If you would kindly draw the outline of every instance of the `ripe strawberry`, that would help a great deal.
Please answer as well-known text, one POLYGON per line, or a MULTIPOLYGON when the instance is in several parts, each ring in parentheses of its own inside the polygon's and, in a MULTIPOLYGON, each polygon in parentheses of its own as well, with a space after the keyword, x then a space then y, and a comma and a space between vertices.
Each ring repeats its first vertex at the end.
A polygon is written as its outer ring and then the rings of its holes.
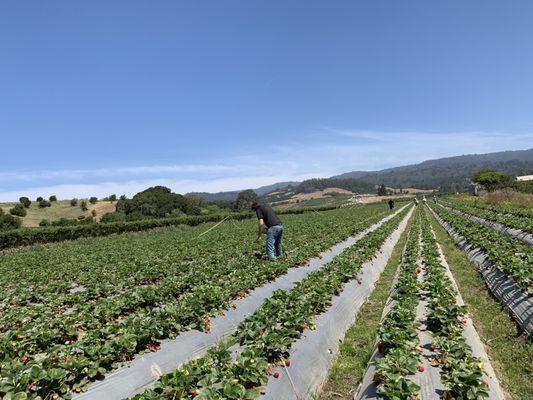
POLYGON ((277 372, 274 372, 273 377, 276 379, 280 378, 279 377, 279 372, 275 371, 277 372))
POLYGON ((66 357, 65 361, 68 363, 70 363, 72 360, 72 358, 70 357, 66 357))
POLYGON ((356 280, 358 281, 357 282, 359 285, 362 284, 362 279, 360 278, 356 280))
POLYGON ((291 361, 292 360, 289 359, 285 360, 285 365, 286 367, 290 367, 291 363, 291 361))
POLYGON ((435 344, 430 344, 429 348, 431 351, 435 351, 436 347, 435 344))
POLYGON ((419 373, 420 372, 424 372, 425 371, 425 367, 422 365, 421 364, 418 368, 419 373))
POLYGON ((21 357, 20 360, 22 363, 26 363, 29 362, 30 358, 29 360, 29 357, 21 357))

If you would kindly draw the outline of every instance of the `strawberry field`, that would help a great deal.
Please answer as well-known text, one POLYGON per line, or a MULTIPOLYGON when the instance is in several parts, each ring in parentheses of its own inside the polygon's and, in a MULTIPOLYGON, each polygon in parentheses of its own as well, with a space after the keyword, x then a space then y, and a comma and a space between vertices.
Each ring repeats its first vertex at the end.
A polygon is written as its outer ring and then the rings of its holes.
POLYGON ((69 397, 73 392, 83 391, 91 380, 100 379, 120 361, 130 360, 137 353, 148 350, 156 351, 160 340, 190 329, 209 330, 209 318, 232 305, 234 300, 244 296, 249 290, 286 272, 289 267, 304 264, 311 257, 384 217, 390 211, 383 205, 283 216, 287 227, 285 258, 269 264, 260 258, 261 250, 252 244, 254 225, 251 221, 230 221, 203 235, 209 226, 173 228, 157 232, 124 235, 16 251, 3 255, 0 262, 2 292, 0 302, 0 341, 1 377, 0 394, 9 398, 42 398, 53 395, 69 397))
MULTIPOLYGON (((43 245, 5 252, 0 259, 0 396, 4 399, 34 399, 75 398, 89 389, 84 398, 101 398, 90 394, 95 383, 111 379, 115 370, 125 371, 143 353, 159 354, 165 351, 162 341, 179 340, 182 334, 195 331, 210 336, 212 318, 223 318, 244 299, 255 296, 256 289, 285 277, 293 268, 305 269, 313 258, 320 259, 330 247, 356 235, 339 253, 286 287, 272 292, 234 326, 227 336, 214 340, 204 354, 176 364, 169 373, 153 375, 150 388, 133 391, 127 396, 137 399, 251 399, 260 397, 274 385, 290 384, 295 398, 309 398, 298 394, 300 382, 291 380, 291 371, 306 367, 291 362, 295 345, 319 330, 318 319, 338 307, 348 285, 366 285, 364 270, 371 270, 390 236, 410 222, 393 283, 383 317, 375 331, 376 342, 365 376, 356 377, 349 397, 368 398, 371 389, 382 399, 430 399, 438 392, 444 399, 503 399, 497 376, 492 367, 431 225, 437 223, 432 212, 483 253, 530 297, 533 255, 529 245, 454 212, 433 202, 430 206, 405 207, 392 213, 384 203, 284 216, 284 257, 271 263, 261 258, 264 249, 253 244, 255 220, 229 220, 215 227, 213 223, 86 239, 67 243, 43 245)), ((453 208, 498 222, 507 216, 509 226, 528 228, 520 210, 512 219, 509 209, 498 213, 491 209, 453 203, 453 208)))

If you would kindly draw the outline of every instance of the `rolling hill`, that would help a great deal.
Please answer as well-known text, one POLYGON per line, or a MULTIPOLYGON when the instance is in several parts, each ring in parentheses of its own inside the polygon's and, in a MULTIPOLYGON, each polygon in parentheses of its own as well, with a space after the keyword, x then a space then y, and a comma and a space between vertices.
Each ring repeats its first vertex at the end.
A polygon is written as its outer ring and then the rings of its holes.
MULTIPOLYGON (((315 190, 321 190, 328 187, 337 187, 362 193, 372 193, 376 185, 384 184, 389 187, 402 188, 435 189, 439 188, 443 191, 452 191, 464 189, 468 186, 468 177, 482 169, 494 169, 514 175, 525 175, 533 173, 533 148, 527 150, 498 152, 483 154, 470 154, 425 161, 421 163, 385 169, 378 171, 354 171, 323 179, 313 179, 302 182, 282 182, 254 189, 259 196, 264 196, 274 191, 287 189, 291 185, 295 192, 309 192, 315 190)), ((192 193, 209 201, 234 201, 240 191, 230 191, 232 192, 208 193, 192 193)))

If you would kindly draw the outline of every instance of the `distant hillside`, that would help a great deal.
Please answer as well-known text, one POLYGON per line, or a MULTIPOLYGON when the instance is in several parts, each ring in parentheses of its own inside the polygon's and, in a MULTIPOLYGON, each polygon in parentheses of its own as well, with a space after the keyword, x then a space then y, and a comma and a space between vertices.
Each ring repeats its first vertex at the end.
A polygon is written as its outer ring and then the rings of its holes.
MULTIPOLYGON (((310 179, 303 182, 281 182, 254 189, 259 196, 264 196, 272 192, 286 189, 290 186, 294 187, 293 193, 308 193, 321 190, 328 187, 336 187, 359 193, 375 193, 377 185, 384 184, 389 187, 397 188, 440 189, 444 191, 451 191, 465 189, 468 185, 467 177, 482 169, 496 169, 510 174, 514 176, 533 174, 533 149, 526 150, 497 152, 493 153, 464 155, 425 161, 418 164, 404 166, 375 171, 354 171, 323 179, 310 179)), ((208 201, 234 201, 240 191, 229 191, 231 192, 207 193, 191 193, 208 201)), ((283 197, 289 193, 285 193, 277 197, 283 197)))
POLYGON ((414 187, 423 189, 440 188, 444 190, 452 190, 465 188, 468 184, 467 178, 477 171, 484 169, 496 169, 510 174, 514 176, 528 174, 533 172, 533 149, 517 151, 508 151, 484 154, 463 155, 427 161, 417 164, 387 169, 379 171, 370 171, 365 173, 360 171, 349 172, 333 177, 334 178, 362 180, 367 183, 382 184, 392 187, 414 187))
MULTIPOLYGON (((210 202, 219 201, 232 201, 236 200, 237 196, 240 191, 230 191, 226 192, 219 192, 215 193, 201 192, 192 192, 187 195, 192 195, 203 199, 210 202)), ((270 185, 264 186, 254 189, 258 196, 263 196, 271 192, 282 189, 286 189, 290 186, 297 186, 301 183, 293 181, 286 182, 281 182, 270 185)))

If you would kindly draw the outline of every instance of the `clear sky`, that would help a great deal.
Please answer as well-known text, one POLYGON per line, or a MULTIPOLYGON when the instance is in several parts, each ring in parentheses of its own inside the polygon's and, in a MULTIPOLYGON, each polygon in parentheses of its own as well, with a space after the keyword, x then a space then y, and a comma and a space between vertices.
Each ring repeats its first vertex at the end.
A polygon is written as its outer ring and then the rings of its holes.
POLYGON ((533 148, 533 1, 450 0, 282 1, 39 1, 1 0, 0 5, 0 200, 57 193, 60 197, 133 193, 154 184, 166 184, 177 192, 231 190, 350 171, 378 169, 452 155, 533 148))

